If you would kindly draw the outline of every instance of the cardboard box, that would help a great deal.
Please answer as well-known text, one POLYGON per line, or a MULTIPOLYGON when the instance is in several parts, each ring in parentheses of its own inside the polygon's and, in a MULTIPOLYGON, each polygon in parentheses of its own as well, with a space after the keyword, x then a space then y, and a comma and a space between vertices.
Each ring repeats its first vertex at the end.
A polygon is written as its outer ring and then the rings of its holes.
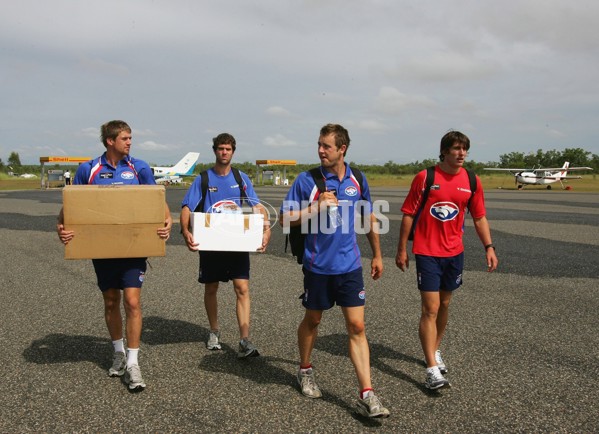
POLYGON ((164 225, 165 213, 165 186, 149 185, 73 185, 63 188, 63 208, 65 229, 75 231, 75 236, 65 247, 65 259, 87 259, 165 256, 165 241, 158 236, 156 230, 164 225))
POLYGON ((199 244, 199 250, 206 251, 238 251, 255 252, 262 244, 264 215, 260 214, 207 213, 191 213, 191 218, 190 222, 194 241, 199 244))

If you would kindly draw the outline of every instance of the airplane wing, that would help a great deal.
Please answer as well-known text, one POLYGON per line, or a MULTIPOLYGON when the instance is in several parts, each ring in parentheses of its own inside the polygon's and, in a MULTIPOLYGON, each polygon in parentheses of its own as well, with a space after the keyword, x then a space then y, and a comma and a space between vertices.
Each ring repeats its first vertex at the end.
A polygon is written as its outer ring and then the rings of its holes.
POLYGON ((484 168, 484 170, 495 171, 500 171, 509 172, 512 174, 518 174, 522 172, 528 172, 532 171, 530 169, 518 168, 484 168))
MULTIPOLYGON (((592 171, 593 169, 589 167, 570 167, 566 170, 571 171, 577 171, 586 170, 590 170, 592 171)), ((558 169, 549 169, 552 170, 560 170, 558 169)))

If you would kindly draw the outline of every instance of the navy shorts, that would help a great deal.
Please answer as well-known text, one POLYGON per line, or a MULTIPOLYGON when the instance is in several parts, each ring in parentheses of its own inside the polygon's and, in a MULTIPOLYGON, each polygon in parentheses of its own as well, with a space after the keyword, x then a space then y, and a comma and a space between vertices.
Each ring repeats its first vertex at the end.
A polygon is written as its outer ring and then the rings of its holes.
POLYGON ((147 267, 146 258, 116 258, 114 259, 96 259, 92 260, 96 274, 98 285, 101 291, 105 291, 108 289, 122 289, 131 287, 136 288, 141 288, 144 281, 147 267))
POLYGON ((452 257, 439 257, 419 255, 415 255, 418 285, 419 291, 452 291, 461 286, 464 262, 464 252, 452 257))
POLYGON ((365 305, 365 292, 362 271, 362 267, 347 273, 335 275, 326 275, 314 273, 303 267, 304 279, 304 293, 301 297, 303 306, 307 309, 316 310, 326 310, 331 308, 336 304, 342 307, 356 307, 365 305))
POLYGON ((249 280, 250 263, 249 252, 232 252, 210 251, 199 251, 199 276, 198 281, 203 284, 207 283, 222 282, 227 282, 233 279, 244 279, 249 280))

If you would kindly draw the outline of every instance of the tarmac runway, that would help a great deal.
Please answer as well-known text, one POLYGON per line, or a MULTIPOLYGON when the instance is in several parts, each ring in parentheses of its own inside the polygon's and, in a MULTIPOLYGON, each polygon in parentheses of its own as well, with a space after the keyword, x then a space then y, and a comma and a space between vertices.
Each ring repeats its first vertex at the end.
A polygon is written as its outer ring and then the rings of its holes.
MULTIPOLYGON (((3 378, 0 390, 0 433, 45 432, 567 432, 599 432, 599 396, 595 382, 599 357, 598 319, 599 301, 599 194, 570 191, 486 191, 486 204, 500 263, 497 273, 485 273, 484 252, 470 221, 465 230, 466 264, 464 283, 453 298, 447 335, 443 347, 452 389, 431 393, 424 388, 424 367, 417 332, 420 305, 413 266, 404 274, 394 266, 394 259, 405 189, 373 189, 373 199, 389 201, 390 232, 381 237, 386 269, 380 281, 366 280, 367 301, 366 310, 374 389, 392 414, 386 420, 365 420, 354 413, 358 385, 347 352, 346 330, 338 307, 325 314, 312 360, 324 397, 313 401, 299 394, 295 377, 298 365, 296 329, 304 313, 300 303, 301 269, 284 249, 282 230, 275 226, 267 254, 252 254, 252 341, 261 349, 261 357, 241 361, 235 358, 238 338, 232 284, 222 284, 219 299, 223 351, 211 352, 204 347, 208 332, 201 288, 197 282, 198 255, 187 250, 175 226, 164 258, 151 258, 142 298, 144 317, 140 363, 147 387, 144 392, 132 395, 118 379, 107 377, 112 349, 104 322, 102 302, 90 260, 66 261, 55 231, 55 218, 61 206, 61 190, 0 192, 0 239, 2 246, 0 274, 0 317, 3 378)), ((278 210, 285 188, 258 187, 260 197, 278 210)), ((168 188, 166 197, 176 217, 185 190, 168 188)), ((361 237, 364 268, 368 268, 370 252, 365 238, 361 237)))

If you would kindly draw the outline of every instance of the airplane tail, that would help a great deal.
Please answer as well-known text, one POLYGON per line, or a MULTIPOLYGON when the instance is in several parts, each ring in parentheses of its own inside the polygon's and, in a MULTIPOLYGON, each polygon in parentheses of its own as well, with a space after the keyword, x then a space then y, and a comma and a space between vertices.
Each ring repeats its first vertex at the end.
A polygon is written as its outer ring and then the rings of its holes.
POLYGON ((188 176, 192 175, 200 154, 196 152, 189 152, 174 166, 170 170, 175 173, 179 174, 181 176, 188 176))
POLYGON ((567 175, 569 164, 570 163, 566 161, 563 166, 562 170, 559 175, 561 176, 559 177, 565 177, 567 175))

